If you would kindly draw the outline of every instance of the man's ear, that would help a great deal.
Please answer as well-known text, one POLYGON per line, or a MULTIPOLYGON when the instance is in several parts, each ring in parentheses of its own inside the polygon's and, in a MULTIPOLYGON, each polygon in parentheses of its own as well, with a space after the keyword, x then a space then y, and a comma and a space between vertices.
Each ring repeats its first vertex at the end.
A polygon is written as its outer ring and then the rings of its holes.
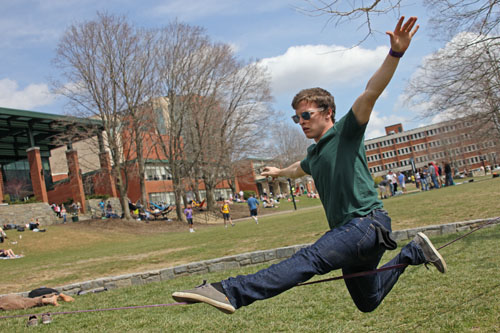
POLYGON ((329 107, 328 110, 328 116, 331 120, 333 113, 333 111, 331 107, 329 107))

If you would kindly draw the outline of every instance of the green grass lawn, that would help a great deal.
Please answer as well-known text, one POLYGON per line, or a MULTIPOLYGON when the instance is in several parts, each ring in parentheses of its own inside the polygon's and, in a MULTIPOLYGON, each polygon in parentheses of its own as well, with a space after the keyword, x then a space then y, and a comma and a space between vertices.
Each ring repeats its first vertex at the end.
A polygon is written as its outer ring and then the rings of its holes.
MULTIPOLYGON (((190 235, 184 227, 175 232, 167 232, 139 222, 132 222, 123 227, 121 221, 99 221, 93 224, 73 223, 48 227, 47 233, 7 231, 10 241, 17 240, 17 245, 4 244, 3 248, 11 245, 15 252, 25 254, 23 259, 2 261, 2 281, 0 293, 16 292, 30 290, 42 285, 56 286, 103 277, 175 266, 181 264, 253 251, 313 242, 329 229, 321 206, 309 207, 318 204, 318 199, 303 198, 298 202, 299 210, 275 215, 261 216, 259 225, 255 225, 251 219, 237 222, 236 227, 225 230, 221 225, 210 226, 200 225, 196 233, 190 235)), ((500 179, 496 178, 427 192, 403 195, 383 201, 393 220, 393 229, 397 230, 420 226, 499 216, 500 179)))
MULTIPOLYGON (((409 266, 385 301, 372 313, 362 313, 355 308, 342 280, 295 288, 269 300, 258 302, 239 310, 234 315, 226 315, 209 306, 202 304, 155 308, 60 315, 55 315, 51 324, 38 326, 36 330, 55 332, 234 332, 483 332, 500 332, 500 286, 498 270, 500 263, 500 226, 480 230, 440 251, 448 263, 448 272, 442 275, 433 268, 427 270, 422 266, 409 266)), ((45 308, 9 312, 8 314, 36 313, 143 305, 173 303, 170 294, 174 291, 191 287, 200 283, 202 278, 215 281, 237 274, 250 273, 267 266, 263 265, 239 270, 179 278, 174 280, 141 286, 118 289, 103 293, 78 296, 74 303, 66 303, 58 308, 45 308)), ((0 320, 0 332, 23 332, 27 318, 0 320)), ((457 235, 432 237, 433 242, 438 246, 454 239, 457 235)), ((383 260, 387 260, 397 252, 393 251, 386 254, 383 260)), ((336 271, 326 276, 336 276, 340 273, 336 271)))
MULTIPOLYGON (((213 226, 199 225, 196 233, 190 234, 184 226, 168 232, 153 223, 148 225, 139 222, 103 221, 52 226, 44 233, 7 231, 10 241, 18 241, 15 245, 3 244, 26 256, 20 260, 2 260, 2 275, 0 293, 26 291, 42 286, 56 286, 103 277, 175 266, 181 264, 245 252, 313 242, 329 228, 318 200, 299 197, 298 210, 260 217, 259 226, 250 219, 238 221, 236 227, 225 230, 221 224, 213 226)), ((460 305, 498 282, 498 251, 499 227, 478 232, 469 238, 445 249, 448 263, 458 266, 445 276, 419 268, 410 268, 403 280, 375 314, 390 314, 392 319, 359 313, 352 304, 341 282, 299 288, 267 302, 261 302, 229 318, 222 316, 220 323, 228 327, 227 331, 243 330, 278 331, 315 330, 314 321, 321 321, 317 331, 374 331, 382 331, 380 319, 389 327, 396 325, 392 331, 419 331, 421 327, 432 328, 435 321, 430 315, 441 313, 443 307, 449 312, 454 312, 446 304, 458 307, 460 313, 490 317, 498 321, 498 305, 497 288, 465 306, 460 305), (451 291, 455 282, 460 290, 458 295, 451 291), (437 303, 437 307, 425 308, 431 301, 437 303), (420 320, 424 321, 421 326, 411 327, 420 320), (436 294, 436 299, 428 300, 429 294, 436 294), (297 295, 297 306, 292 295, 297 295), (393 306, 384 310, 393 301, 393 306)), ((484 180, 428 192, 420 192, 391 198, 383 201, 393 220, 394 230, 428 225, 499 216, 500 179, 483 178, 484 180)), ((69 325, 75 325, 75 330, 97 330, 97 323, 104 321, 105 330, 153 330, 162 331, 171 326, 184 331, 189 330, 210 331, 218 321, 203 328, 201 322, 217 313, 192 306, 172 309, 138 310, 117 314, 92 314, 60 317, 45 329, 67 331, 69 325)), ((201 276, 181 278, 168 282, 80 297, 75 304, 64 305, 64 309, 107 307, 170 302, 169 294, 173 290, 199 284, 201 276)), ((439 325, 440 330, 457 331, 465 330, 496 331, 489 320, 489 330, 483 330, 478 320, 456 319, 453 313, 437 317, 447 323, 439 325)), ((254 272, 256 267, 243 270, 210 275, 211 280, 220 279, 232 274, 254 272)), ((456 235, 435 239, 439 245, 456 235)), ((7 325, 11 322, 0 322, 0 332, 7 325)), ((283 203, 279 208, 285 210, 292 203, 283 203)))

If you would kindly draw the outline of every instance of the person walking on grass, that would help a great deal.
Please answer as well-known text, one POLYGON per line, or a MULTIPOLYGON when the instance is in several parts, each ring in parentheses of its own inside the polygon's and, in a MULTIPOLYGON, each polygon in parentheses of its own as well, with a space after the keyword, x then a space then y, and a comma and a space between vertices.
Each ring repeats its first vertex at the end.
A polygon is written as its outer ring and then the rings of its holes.
POLYGON ((252 194, 250 198, 247 201, 247 202, 250 212, 251 217, 253 218, 256 224, 258 224, 258 213, 259 201, 255 198, 255 194, 252 194))
MULTIPOLYGON (((391 237, 391 220, 377 196, 377 192, 367 166, 364 144, 364 135, 374 104, 391 79, 401 58, 418 28, 415 16, 405 22, 402 16, 393 32, 389 32, 391 49, 381 66, 369 81, 364 92, 358 97, 347 114, 335 122, 335 103, 332 95, 324 89, 314 88, 300 91, 293 100, 292 106, 295 110, 294 121, 300 125, 306 137, 315 141, 308 149, 306 158, 283 169, 267 166, 261 175, 274 177, 297 178, 308 174, 312 175, 324 208, 331 229, 312 245, 302 249, 289 258, 253 274, 236 276, 211 284, 205 283, 191 290, 179 291, 172 294, 175 301, 193 303, 204 302, 228 314, 255 301, 270 298, 308 280, 315 275, 321 275, 340 268, 345 275, 376 269, 385 251, 395 249, 397 245, 391 237)), ((392 288, 407 266, 431 263, 443 274, 446 270, 446 263, 424 233, 418 233, 397 255, 383 266, 404 265, 398 268, 347 279, 345 283, 353 301, 360 311, 367 312, 375 310, 392 288)))
POLYGON ((404 174, 402 172, 398 172, 397 176, 399 185, 401 189, 403 194, 406 193, 406 186, 405 182, 406 178, 404 174))
POLYGON ((221 208, 221 213, 223 214, 224 224, 225 228, 227 228, 228 221, 232 226, 236 225, 232 222, 230 215, 230 213, 229 200, 225 200, 222 205, 221 208))
POLYGON ((191 233, 195 232, 193 226, 193 212, 191 203, 190 202, 184 210, 184 213, 186 217, 188 225, 189 225, 189 232, 191 233))

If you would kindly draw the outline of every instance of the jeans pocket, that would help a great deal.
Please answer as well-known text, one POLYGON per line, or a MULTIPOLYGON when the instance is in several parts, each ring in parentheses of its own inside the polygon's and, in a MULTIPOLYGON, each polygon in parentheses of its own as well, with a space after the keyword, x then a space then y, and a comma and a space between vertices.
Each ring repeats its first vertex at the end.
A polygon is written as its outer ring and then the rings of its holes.
POLYGON ((359 259, 363 260, 367 260, 378 256, 385 251, 379 247, 377 241, 377 236, 375 231, 375 227, 373 223, 370 223, 366 230, 364 234, 358 242, 357 245, 357 250, 359 259))

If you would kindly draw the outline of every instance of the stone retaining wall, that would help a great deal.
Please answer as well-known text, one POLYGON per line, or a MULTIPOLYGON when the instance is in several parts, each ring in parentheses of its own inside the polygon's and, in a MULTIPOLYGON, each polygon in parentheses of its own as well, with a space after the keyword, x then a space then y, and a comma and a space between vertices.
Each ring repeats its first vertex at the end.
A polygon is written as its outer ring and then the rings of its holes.
MULTIPOLYGON (((178 277, 194 274, 201 274, 241 268, 247 266, 280 260, 288 258, 298 251, 302 248, 306 247, 311 244, 304 244, 268 250, 251 252, 247 253, 208 260, 157 270, 102 278, 85 282, 81 282, 55 288, 60 291, 70 295, 74 295, 80 292, 86 292, 94 290, 100 290, 124 287, 168 280, 178 277)), ((433 236, 459 232, 464 231, 468 231, 485 223, 492 222, 492 224, 485 227, 491 227, 496 224, 500 224, 500 218, 496 218, 476 220, 439 225, 432 225, 419 228, 395 231, 393 233, 394 238, 398 241, 411 239, 415 236, 417 232, 424 232, 428 235, 433 236)), ((20 293, 26 296, 28 292, 20 293)))
POLYGON ((60 222, 55 213, 50 206, 46 203, 31 203, 28 204, 0 205, 0 225, 9 223, 18 224, 22 225, 30 222, 32 218, 38 218, 42 226, 55 224, 60 222))
MULTIPOLYGON (((102 199, 90 199, 86 200, 86 206, 88 210, 88 214, 91 214, 91 210, 93 210, 99 217, 101 214, 101 208, 99 207, 99 203, 102 199)), ((108 201, 111 202, 112 208, 113 208, 113 212, 118 215, 121 216, 122 212, 121 204, 120 202, 120 198, 116 197, 109 197, 108 199, 104 200, 105 206, 105 210, 107 205, 108 201)))

